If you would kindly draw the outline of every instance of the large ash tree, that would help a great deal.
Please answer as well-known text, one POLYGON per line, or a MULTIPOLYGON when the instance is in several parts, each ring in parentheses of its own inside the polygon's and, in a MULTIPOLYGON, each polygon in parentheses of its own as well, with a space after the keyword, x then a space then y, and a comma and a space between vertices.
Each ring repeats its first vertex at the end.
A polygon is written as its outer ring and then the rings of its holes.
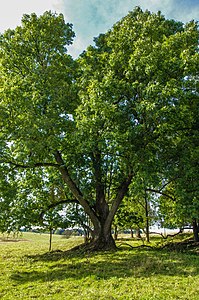
POLYGON ((46 12, 41 18, 34 15, 24 15, 22 25, 13 30, 6 31, 1 37, 1 75, 2 79, 1 100, 1 142, 3 146, 1 153, 2 169, 9 165, 17 170, 20 177, 20 170, 50 167, 57 169, 69 192, 71 201, 77 201, 91 220, 92 241, 87 247, 91 249, 111 249, 116 246, 111 234, 111 225, 118 208, 135 178, 147 178, 147 185, 155 181, 153 175, 160 171, 162 177, 164 170, 169 174, 170 165, 160 161, 169 155, 169 164, 175 158, 178 141, 178 130, 182 135, 182 128, 186 125, 191 126, 193 120, 189 110, 190 91, 193 86, 188 87, 187 77, 196 76, 198 36, 197 26, 193 21, 185 25, 173 20, 166 20, 160 13, 154 14, 137 8, 113 26, 111 30, 95 39, 95 46, 88 48, 76 62, 67 53, 67 46, 72 43, 74 35, 71 24, 65 24, 63 16, 46 12))

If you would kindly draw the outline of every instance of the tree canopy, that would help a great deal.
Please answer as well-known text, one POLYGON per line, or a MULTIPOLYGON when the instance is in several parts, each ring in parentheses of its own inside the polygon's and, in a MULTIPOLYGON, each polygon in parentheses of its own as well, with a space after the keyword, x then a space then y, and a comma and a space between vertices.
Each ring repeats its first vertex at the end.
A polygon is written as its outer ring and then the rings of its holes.
POLYGON ((91 220, 92 243, 88 246, 94 249, 109 249, 115 246, 111 233, 111 225, 117 210, 131 185, 138 185, 142 181, 147 188, 157 187, 166 179, 171 180, 178 176, 184 183, 187 175, 194 182, 198 179, 194 172, 194 165, 197 155, 195 150, 198 115, 198 27, 194 21, 185 24, 172 20, 167 20, 159 11, 157 14, 142 10, 138 7, 114 25, 108 32, 95 39, 95 45, 90 47, 75 61, 67 52, 67 46, 72 43, 74 36, 71 24, 66 24, 62 15, 47 12, 42 16, 38 17, 34 14, 23 16, 22 25, 1 35, 1 104, 0 109, 1 121, 1 169, 18 173, 12 176, 20 177, 25 170, 34 173, 37 168, 44 168, 47 173, 49 168, 59 173, 66 187, 66 193, 70 201, 77 201, 91 220), (186 153, 192 154, 190 160, 186 158, 186 153))

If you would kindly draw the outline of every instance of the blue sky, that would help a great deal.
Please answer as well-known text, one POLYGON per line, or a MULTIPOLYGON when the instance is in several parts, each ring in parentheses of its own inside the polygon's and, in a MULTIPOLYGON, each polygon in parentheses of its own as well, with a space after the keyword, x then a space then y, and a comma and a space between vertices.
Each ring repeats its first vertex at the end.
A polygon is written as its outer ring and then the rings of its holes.
POLYGON ((199 0, 0 0, 0 31, 1 33, 8 28, 14 28, 19 25, 23 14, 26 13, 30 13, 34 12, 39 15, 43 13, 44 11, 49 10, 55 11, 59 13, 63 13, 66 21, 73 24, 76 37, 72 46, 71 45, 69 51, 75 58, 93 42, 93 37, 105 32, 116 22, 124 16, 136 6, 140 5, 143 10, 147 9, 156 13, 159 9, 164 14, 166 18, 171 18, 179 20, 183 22, 187 22, 192 19, 199 20, 199 0))

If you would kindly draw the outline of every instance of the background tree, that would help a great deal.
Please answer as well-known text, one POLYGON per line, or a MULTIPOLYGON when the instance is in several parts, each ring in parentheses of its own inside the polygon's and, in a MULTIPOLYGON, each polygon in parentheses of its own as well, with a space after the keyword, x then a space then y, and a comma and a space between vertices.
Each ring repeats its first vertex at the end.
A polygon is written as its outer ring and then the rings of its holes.
POLYGON ((170 184, 164 191, 164 195, 160 196, 157 201, 159 221, 162 227, 170 228, 172 229, 179 228, 183 230, 185 228, 193 228, 194 239, 197 243, 199 240, 199 213, 198 215, 199 207, 198 198, 194 194, 189 192, 189 196, 186 192, 186 190, 183 190, 178 193, 178 189, 176 188, 175 184, 170 184))
POLYGON ((140 229, 144 227, 143 211, 143 207, 140 208, 139 205, 136 205, 135 202, 125 198, 122 203, 119 207, 113 221, 114 229, 114 238, 117 239, 119 229, 120 230, 129 230, 131 234, 131 237, 133 237, 133 231, 135 230, 140 231, 140 229))

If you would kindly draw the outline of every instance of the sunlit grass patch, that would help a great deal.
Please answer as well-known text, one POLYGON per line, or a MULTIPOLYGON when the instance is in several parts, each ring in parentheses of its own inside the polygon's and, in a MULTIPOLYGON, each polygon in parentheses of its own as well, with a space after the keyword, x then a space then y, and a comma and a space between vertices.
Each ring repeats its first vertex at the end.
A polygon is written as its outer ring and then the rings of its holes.
MULTIPOLYGON (((103 299, 156 300, 175 299, 198 300, 199 286, 199 256, 196 254, 183 253, 158 249, 138 248, 133 249, 128 247, 117 251, 109 252, 85 253, 74 251, 68 251, 70 248, 82 243, 83 239, 79 237, 64 239, 59 236, 53 236, 53 252, 48 252, 49 236, 45 235, 25 233, 20 242, 0 243, 0 267, 1 271, 0 276, 1 283, 0 288, 0 299, 66 299, 84 300, 89 299, 94 300, 103 299)), ((127 241, 135 246, 143 243, 140 241, 127 241)))

